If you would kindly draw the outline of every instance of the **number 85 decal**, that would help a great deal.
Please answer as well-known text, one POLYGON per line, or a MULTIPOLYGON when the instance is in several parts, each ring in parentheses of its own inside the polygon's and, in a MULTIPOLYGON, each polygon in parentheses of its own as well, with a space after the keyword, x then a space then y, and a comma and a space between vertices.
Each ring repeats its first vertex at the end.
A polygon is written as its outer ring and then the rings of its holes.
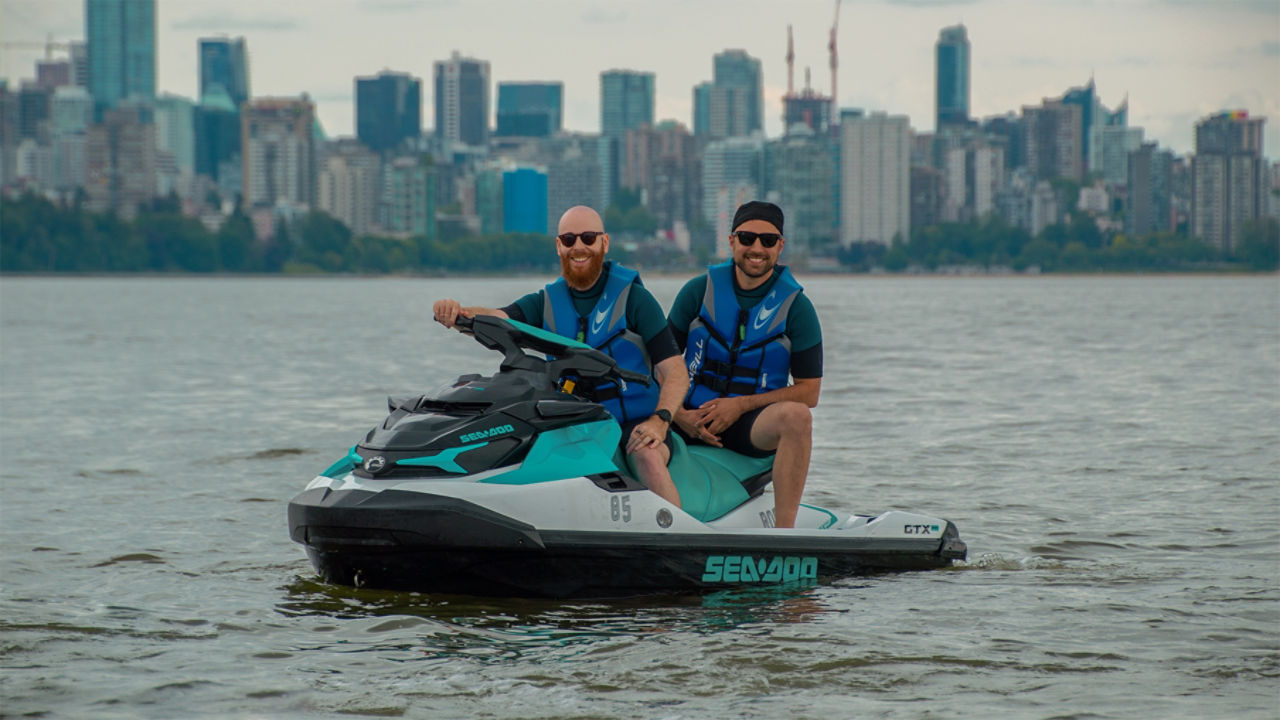
POLYGON ((620 521, 624 523, 630 523, 632 516, 629 496, 621 496, 613 495, 611 499, 610 515, 612 520, 616 522, 620 521))

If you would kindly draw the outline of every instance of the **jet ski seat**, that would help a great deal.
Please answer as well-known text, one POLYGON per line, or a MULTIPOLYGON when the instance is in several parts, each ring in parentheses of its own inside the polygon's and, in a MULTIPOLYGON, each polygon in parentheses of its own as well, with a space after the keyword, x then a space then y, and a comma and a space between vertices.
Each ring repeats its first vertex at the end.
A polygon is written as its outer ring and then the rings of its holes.
MULTIPOLYGON (((688 446, 678 433, 672 433, 673 453, 668 467, 680 495, 682 510, 702 522, 708 522, 720 518, 763 490, 764 486, 771 480, 773 457, 753 458, 726 449, 700 445, 688 446)), ((629 457, 625 461, 627 471, 634 477, 637 475, 629 457)))

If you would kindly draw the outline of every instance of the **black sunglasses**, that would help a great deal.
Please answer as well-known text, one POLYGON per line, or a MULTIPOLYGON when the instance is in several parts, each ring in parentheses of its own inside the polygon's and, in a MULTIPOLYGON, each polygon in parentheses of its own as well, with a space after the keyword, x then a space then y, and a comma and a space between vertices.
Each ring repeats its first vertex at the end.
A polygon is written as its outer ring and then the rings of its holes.
POLYGON ((599 231, 586 231, 579 233, 564 233, 557 236, 562 245, 567 248, 573 247, 579 238, 582 240, 583 244, 589 247, 594 245, 598 237, 606 233, 599 231))
POLYGON ((782 235, 777 233, 759 233, 748 231, 738 231, 734 233, 739 243, 746 247, 753 246, 755 242, 758 238, 763 248, 771 248, 775 246, 782 237, 782 235))

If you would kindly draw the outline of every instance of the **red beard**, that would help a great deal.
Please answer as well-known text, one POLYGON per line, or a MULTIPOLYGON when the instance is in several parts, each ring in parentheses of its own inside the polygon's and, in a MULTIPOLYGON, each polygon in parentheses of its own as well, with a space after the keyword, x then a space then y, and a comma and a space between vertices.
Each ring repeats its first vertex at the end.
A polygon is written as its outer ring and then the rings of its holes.
POLYGON ((568 285, 573 288, 580 291, 590 289, 598 279, 602 271, 604 260, 603 254, 591 253, 590 262, 581 267, 572 265, 568 255, 561 255, 562 273, 568 285))

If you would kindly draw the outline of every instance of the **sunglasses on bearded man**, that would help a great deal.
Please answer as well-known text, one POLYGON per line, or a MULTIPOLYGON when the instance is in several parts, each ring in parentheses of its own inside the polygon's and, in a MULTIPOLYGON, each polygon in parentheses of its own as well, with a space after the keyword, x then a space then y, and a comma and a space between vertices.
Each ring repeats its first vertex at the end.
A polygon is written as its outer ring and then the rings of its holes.
POLYGON ((572 248, 580 237, 584 245, 588 247, 593 246, 599 236, 605 235, 605 232, 595 231, 586 231, 579 233, 574 233, 570 232, 561 234, 557 236, 562 245, 567 248, 572 248))

